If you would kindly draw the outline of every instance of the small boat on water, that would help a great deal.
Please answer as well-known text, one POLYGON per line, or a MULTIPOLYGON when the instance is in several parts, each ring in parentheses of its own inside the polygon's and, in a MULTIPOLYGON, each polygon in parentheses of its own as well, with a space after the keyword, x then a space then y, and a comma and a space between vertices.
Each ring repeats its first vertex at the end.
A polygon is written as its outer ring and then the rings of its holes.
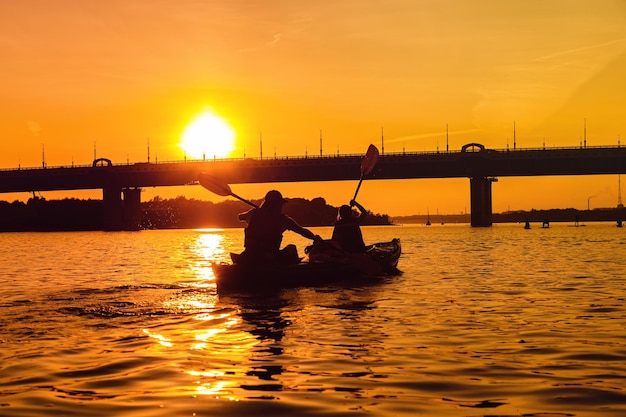
POLYGON ((391 241, 378 243, 368 246, 365 254, 349 254, 337 250, 327 243, 311 245, 305 249, 307 256, 298 263, 290 264, 260 265, 217 263, 212 264, 218 292, 246 292, 271 289, 324 286, 342 282, 357 283, 374 283, 383 279, 388 276, 398 274, 397 264, 401 253, 401 246, 399 238, 391 241))

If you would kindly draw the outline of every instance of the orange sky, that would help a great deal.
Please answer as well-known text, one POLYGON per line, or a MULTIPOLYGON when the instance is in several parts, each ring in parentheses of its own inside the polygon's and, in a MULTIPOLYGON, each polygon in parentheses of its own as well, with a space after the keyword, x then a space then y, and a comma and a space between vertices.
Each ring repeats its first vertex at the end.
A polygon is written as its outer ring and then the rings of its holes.
MULTIPOLYGON (((148 139, 152 160, 181 160, 184 154, 177 145, 185 125, 207 107, 228 121, 237 133, 235 157, 259 155, 259 132, 263 137, 264 156, 319 154, 319 133, 323 132, 324 154, 365 152, 370 142, 380 146, 381 126, 385 131, 385 152, 445 149, 445 128, 449 125, 451 150, 473 141, 497 149, 512 145, 514 121, 518 147, 580 146, 586 118, 588 146, 626 143, 626 3, 622 0, 532 0, 528 1, 496 0, 394 0, 270 1, 112 0, 108 1, 32 0, 0 0, 0 138, 0 168, 42 166, 42 145, 48 166, 92 163, 93 153, 120 163, 146 161, 148 139)), ((494 211, 561 207, 614 207, 617 202, 617 176, 502 178, 493 187, 494 211)), ((469 210, 469 179, 369 181, 362 186, 358 201, 374 212, 402 215, 430 212, 455 213, 469 210)), ((325 197, 330 204, 340 205, 351 198, 357 182, 284 184, 278 186, 289 197, 325 197)), ((207 199, 216 198, 199 187, 146 189, 143 199, 181 195, 207 199)), ((234 185, 234 191, 249 198, 260 198, 267 186, 234 185)), ((29 195, 3 195, 1 199, 25 198, 29 195)), ((42 193, 46 198, 63 198, 59 193, 42 193)), ((82 198, 85 192, 70 194, 82 198)))

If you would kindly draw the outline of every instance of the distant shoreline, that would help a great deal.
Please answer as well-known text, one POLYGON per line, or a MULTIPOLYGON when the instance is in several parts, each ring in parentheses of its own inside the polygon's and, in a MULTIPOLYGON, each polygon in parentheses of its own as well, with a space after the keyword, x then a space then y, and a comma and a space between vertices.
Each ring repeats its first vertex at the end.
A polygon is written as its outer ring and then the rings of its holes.
MULTIPOLYGON (((80 200, 76 199, 48 200, 41 198, 32 198, 26 203, 16 201, 12 203, 0 200, 0 232, 41 231, 74 231, 103 230, 103 200, 80 200)), ((237 217, 238 213, 250 209, 246 204, 234 201, 227 201, 216 203, 180 197, 173 199, 157 198, 141 203, 141 220, 133 230, 150 229, 229 228, 244 227, 237 217)), ((492 214, 492 223, 570 223, 598 221, 603 222, 618 222, 626 220, 626 208, 598 208, 593 210, 559 209, 520 211, 510 211, 492 214)), ((297 198, 289 199, 290 203, 285 208, 285 212, 305 227, 332 226, 336 220, 338 207, 329 206, 323 198, 318 197, 312 200, 297 198)), ((468 224, 472 222, 470 213, 399 216, 393 217, 386 214, 376 214, 369 212, 362 226, 373 225, 431 224, 468 224)))
MULTIPOLYGON (((626 221, 626 208, 623 207, 615 208, 599 208, 591 210, 578 210, 573 208, 523 211, 509 211, 501 213, 493 213, 492 218, 493 223, 523 223, 527 222, 534 223, 554 222, 554 223, 594 221, 607 222, 616 222, 619 220, 626 221)), ((471 219, 471 215, 468 213, 464 214, 452 214, 444 215, 440 214, 432 215, 424 215, 396 216, 391 218, 394 224, 424 224, 429 220, 431 224, 452 223, 470 223, 471 219)))
MULTIPOLYGON (((250 206, 242 202, 229 200, 217 203, 180 197, 169 199, 156 198, 141 203, 138 219, 126 222, 123 229, 107 229, 104 222, 105 208, 102 200, 85 200, 73 199, 49 200, 39 197, 34 197, 25 202, 15 201, 11 203, 0 200, 0 232, 41 231, 143 230, 150 229, 230 228, 243 226, 237 215, 250 209, 250 206)), ((336 222, 338 207, 330 206, 322 197, 312 199, 290 198, 284 208, 284 213, 292 217, 304 227, 331 226, 336 222)), ((392 225, 391 219, 387 215, 368 212, 364 219, 363 225, 392 225)), ((262 201, 254 200, 255 204, 260 205, 262 201)))

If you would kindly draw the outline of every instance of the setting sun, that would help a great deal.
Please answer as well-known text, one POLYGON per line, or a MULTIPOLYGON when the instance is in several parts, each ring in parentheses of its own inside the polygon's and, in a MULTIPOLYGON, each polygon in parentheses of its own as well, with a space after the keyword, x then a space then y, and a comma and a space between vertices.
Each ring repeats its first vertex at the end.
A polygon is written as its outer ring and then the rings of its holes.
POLYGON ((205 112, 192 121, 185 129, 181 136, 182 140, 180 146, 184 151, 186 156, 197 159, 212 158, 223 158, 228 156, 234 148, 235 133, 225 120, 211 113, 205 112))

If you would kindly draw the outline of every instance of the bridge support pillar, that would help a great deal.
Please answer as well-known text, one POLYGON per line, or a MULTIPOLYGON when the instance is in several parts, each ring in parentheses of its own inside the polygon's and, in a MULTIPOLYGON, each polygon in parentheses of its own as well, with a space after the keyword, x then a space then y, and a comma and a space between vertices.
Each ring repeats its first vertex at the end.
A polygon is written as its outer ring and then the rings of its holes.
POLYGON ((141 211, 140 204, 141 188, 127 188, 123 189, 118 187, 107 187, 103 189, 103 229, 106 231, 139 230, 141 219, 141 211))
POLYGON ((494 178, 484 177, 470 177, 471 211, 471 227, 488 227, 492 226, 492 183, 498 180, 494 178))
POLYGON ((123 218, 123 204, 121 194, 121 188, 117 187, 108 187, 103 189, 103 229, 106 231, 117 231, 122 230, 123 218))
POLYGON ((123 229, 129 231, 135 231, 140 229, 141 217, 141 188, 127 188, 123 190, 123 229))

